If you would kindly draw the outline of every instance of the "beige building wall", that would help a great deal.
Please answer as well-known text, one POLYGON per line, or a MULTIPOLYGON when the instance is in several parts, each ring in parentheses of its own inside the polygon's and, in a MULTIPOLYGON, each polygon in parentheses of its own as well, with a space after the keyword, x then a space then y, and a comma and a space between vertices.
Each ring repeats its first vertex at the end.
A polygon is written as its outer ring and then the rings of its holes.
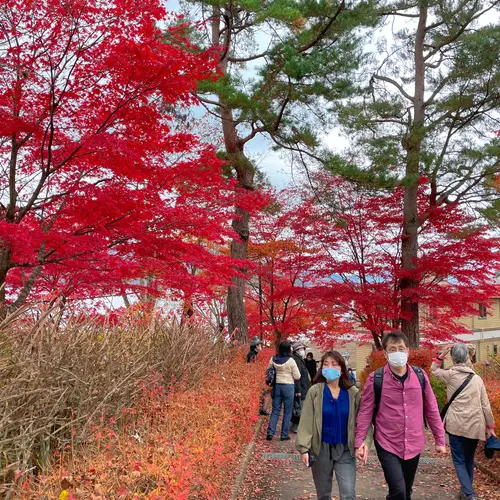
POLYGON ((460 323, 474 330, 491 329, 500 329, 500 299, 495 297, 492 301, 491 306, 487 310, 487 314, 486 318, 481 318, 479 312, 479 303, 477 309, 477 313, 473 316, 465 317, 460 319, 460 323))
POLYGON ((500 355, 500 338, 496 339, 491 339, 483 340, 478 342, 479 345, 477 349, 477 354, 476 354, 478 362, 482 362, 487 361, 489 357, 494 356, 500 355))
POLYGON ((359 378, 361 373, 365 368, 367 359, 371 353, 373 349, 372 344, 357 344, 356 365, 356 370, 359 378))

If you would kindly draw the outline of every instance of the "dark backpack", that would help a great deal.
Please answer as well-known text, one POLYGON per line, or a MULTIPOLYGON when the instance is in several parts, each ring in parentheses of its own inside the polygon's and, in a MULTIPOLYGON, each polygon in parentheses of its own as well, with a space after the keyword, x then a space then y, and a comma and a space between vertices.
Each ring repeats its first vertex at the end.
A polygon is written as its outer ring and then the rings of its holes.
MULTIPOLYGON (((384 372, 384 368, 377 368, 374 373, 374 385, 375 403, 372 420, 374 428, 375 430, 375 418, 378 412, 380 404, 382 391, 384 372)), ((426 380, 423 371, 420 367, 415 366, 411 366, 418 378, 421 386, 424 411, 425 413, 425 386, 426 380)), ((424 422, 426 428, 427 426, 425 416, 424 417, 424 422)))
POLYGON ((270 387, 274 386, 276 382, 276 370, 275 368, 272 364, 266 371, 266 375, 265 384, 270 387))

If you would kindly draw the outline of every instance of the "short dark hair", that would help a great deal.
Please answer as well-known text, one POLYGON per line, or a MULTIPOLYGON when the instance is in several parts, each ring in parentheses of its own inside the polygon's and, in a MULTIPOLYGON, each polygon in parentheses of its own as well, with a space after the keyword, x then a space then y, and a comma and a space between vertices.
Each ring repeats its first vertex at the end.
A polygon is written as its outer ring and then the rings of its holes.
POLYGON ((284 356, 290 356, 291 354, 291 342, 287 340, 282 340, 279 345, 278 350, 279 355, 284 356))
POLYGON ((382 339, 382 346, 383 350, 386 350, 388 344, 391 343, 399 341, 397 340, 402 340, 407 348, 408 346, 409 348, 409 339, 404 333, 400 331, 394 331, 385 334, 382 339))

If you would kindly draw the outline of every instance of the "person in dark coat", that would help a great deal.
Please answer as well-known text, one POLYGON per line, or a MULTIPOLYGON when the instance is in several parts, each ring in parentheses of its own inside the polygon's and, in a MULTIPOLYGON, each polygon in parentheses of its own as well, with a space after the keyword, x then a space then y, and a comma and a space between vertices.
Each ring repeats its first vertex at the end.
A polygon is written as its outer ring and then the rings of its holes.
MULTIPOLYGON (((247 355, 247 363, 255 363, 257 359, 258 354, 262 349, 262 343, 258 336, 254 336, 250 341, 250 349, 247 355)), ((270 395, 271 389, 267 387, 264 387, 260 398, 261 406, 260 404, 259 414, 265 416, 270 415, 270 411, 267 410, 268 396, 270 395)))
POLYGON ((305 360, 305 363, 310 376, 311 382, 314 382, 317 372, 317 364, 316 360, 315 360, 312 352, 308 352, 305 360))
POLYGON ((309 372, 305 363, 305 356, 306 348, 302 342, 296 342, 292 345, 293 353, 293 357, 299 369, 301 375, 300 379, 295 381, 295 394, 294 407, 292 414, 290 432, 297 433, 302 407, 311 384, 309 372))
POLYGON ((247 363, 255 362, 257 358, 258 353, 261 351, 262 347, 262 343, 259 338, 256 336, 251 339, 250 344, 250 349, 247 355, 247 363))

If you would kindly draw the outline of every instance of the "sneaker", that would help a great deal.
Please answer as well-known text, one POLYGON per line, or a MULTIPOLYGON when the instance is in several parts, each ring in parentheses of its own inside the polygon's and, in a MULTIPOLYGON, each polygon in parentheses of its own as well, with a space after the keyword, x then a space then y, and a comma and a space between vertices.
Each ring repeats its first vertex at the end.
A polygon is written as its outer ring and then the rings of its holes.
POLYGON ((259 414, 264 416, 268 416, 272 413, 271 412, 263 409, 260 409, 259 412, 259 414))
POLYGON ((478 497, 474 494, 466 497, 467 499, 468 500, 478 500, 478 497))
POLYGON ((271 441, 273 439, 273 435, 268 434, 266 437, 266 440, 271 441))
POLYGON ((286 441, 291 440, 290 436, 285 436, 287 437, 282 437, 281 436, 280 441, 286 441))

